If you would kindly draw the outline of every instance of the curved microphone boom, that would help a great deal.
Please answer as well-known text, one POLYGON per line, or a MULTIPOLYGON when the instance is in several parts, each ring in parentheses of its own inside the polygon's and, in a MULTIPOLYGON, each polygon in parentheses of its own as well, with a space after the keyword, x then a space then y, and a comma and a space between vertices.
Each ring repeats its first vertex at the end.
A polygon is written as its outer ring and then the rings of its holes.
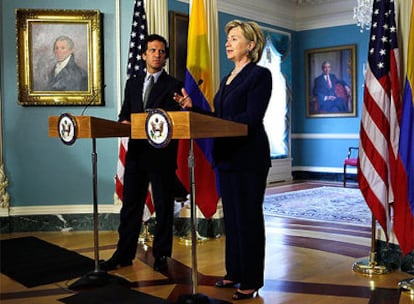
POLYGON ((106 86, 106 84, 104 84, 102 89, 94 89, 93 91, 93 95, 91 97, 89 102, 87 103, 82 111, 80 116, 83 116, 86 110, 96 99, 99 94, 99 92, 104 90, 106 86))

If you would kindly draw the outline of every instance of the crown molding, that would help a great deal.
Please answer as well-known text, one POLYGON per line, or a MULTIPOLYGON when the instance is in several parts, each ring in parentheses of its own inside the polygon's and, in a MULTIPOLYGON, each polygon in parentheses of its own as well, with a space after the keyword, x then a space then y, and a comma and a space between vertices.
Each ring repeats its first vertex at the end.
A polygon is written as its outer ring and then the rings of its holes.
MULTIPOLYGON (((353 18, 353 13, 354 3, 348 0, 337 0, 331 2, 321 3, 310 5, 303 5, 298 8, 296 16, 296 24, 295 29, 298 31, 345 25, 356 24, 353 18)), ((278 0, 283 2, 288 0, 278 0)))
POLYGON ((295 18, 296 12, 296 5, 286 1, 281 5, 279 4, 280 0, 275 1, 267 0, 257 0, 253 1, 249 0, 218 0, 218 8, 220 12, 222 12, 258 21, 289 30, 296 30, 296 24, 295 18))
MULTIPOLYGON (((309 1, 283 0, 217 0, 218 11, 265 23, 274 26, 294 31, 299 31, 345 25, 354 24, 353 15, 353 8, 355 4, 353 1, 345 0, 317 0, 309 1)), ((190 0, 177 0, 188 4, 190 0)))

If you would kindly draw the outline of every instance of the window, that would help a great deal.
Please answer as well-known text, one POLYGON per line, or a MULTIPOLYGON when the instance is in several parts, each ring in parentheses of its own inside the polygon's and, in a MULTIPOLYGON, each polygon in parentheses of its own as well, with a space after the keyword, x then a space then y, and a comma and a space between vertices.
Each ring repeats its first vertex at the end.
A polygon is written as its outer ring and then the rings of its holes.
POLYGON ((286 94, 286 81, 281 71, 281 60, 282 56, 276 49, 273 44, 270 36, 268 35, 262 56, 258 64, 267 68, 272 72, 273 87, 272 94, 264 120, 265 129, 269 139, 272 159, 289 158, 289 141, 288 104, 286 94))

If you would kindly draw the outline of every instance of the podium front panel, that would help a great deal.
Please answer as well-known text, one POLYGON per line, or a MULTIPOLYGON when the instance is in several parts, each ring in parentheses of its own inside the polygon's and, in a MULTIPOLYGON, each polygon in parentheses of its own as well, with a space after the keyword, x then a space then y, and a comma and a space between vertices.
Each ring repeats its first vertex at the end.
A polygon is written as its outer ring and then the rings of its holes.
MULTIPOLYGON (((171 120, 172 138, 177 139, 205 138, 224 137, 243 136, 247 135, 247 125, 226 120, 225 120, 211 116, 189 111, 171 111, 167 113, 171 120)), ((147 139, 146 130, 146 120, 149 113, 136 113, 131 115, 131 138, 136 139, 147 139)))

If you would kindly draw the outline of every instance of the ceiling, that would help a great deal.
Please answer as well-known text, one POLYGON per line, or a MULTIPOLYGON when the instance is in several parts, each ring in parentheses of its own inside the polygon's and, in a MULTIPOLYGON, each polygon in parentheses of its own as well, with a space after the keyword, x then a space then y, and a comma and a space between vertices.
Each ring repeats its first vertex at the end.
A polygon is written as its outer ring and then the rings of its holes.
POLYGON ((221 11, 240 16, 249 19, 249 18, 291 30, 303 30, 345 25, 355 23, 353 19, 353 8, 356 4, 357 0, 253 0, 217 0, 219 9, 221 11))

